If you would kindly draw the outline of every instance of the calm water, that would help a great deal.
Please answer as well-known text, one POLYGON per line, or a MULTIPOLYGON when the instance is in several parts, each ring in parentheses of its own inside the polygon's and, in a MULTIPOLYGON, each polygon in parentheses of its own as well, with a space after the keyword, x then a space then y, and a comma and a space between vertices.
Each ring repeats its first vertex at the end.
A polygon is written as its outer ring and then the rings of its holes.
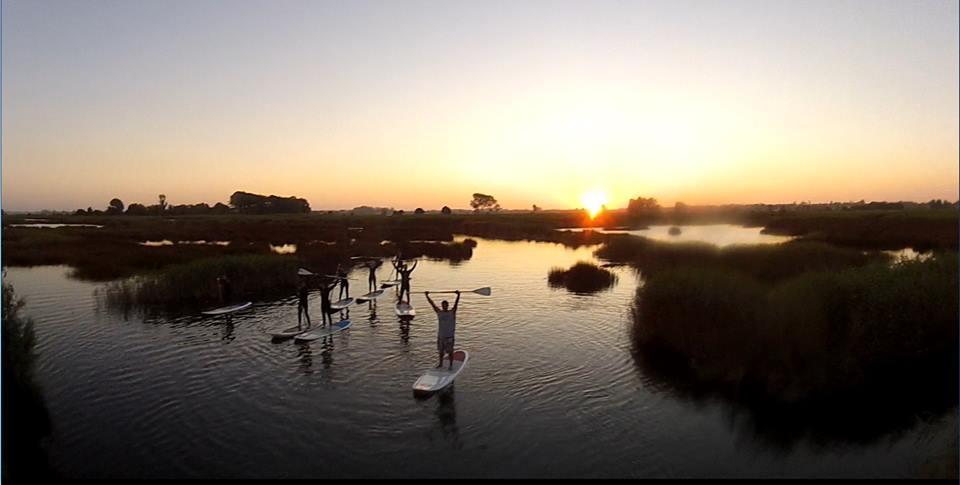
MULTIPOLYGON (((422 261, 414 273, 414 291, 492 286, 493 297, 466 295, 461 302, 456 344, 471 353, 470 363, 448 395, 416 400, 410 388, 420 373, 435 364, 436 320, 420 293, 412 299, 419 314, 407 328, 399 323, 386 296, 375 305, 352 306, 353 328, 325 343, 272 342, 261 330, 288 326, 296 321, 296 300, 258 302, 232 319, 122 315, 103 307, 94 294, 99 285, 67 279, 64 267, 9 268, 8 279, 27 303, 24 311, 35 319, 38 336, 38 373, 56 426, 51 460, 68 477, 497 477, 908 476, 956 430, 945 425, 919 425, 894 437, 881 437, 865 443, 798 439, 786 445, 772 445, 738 406, 714 399, 689 400, 645 376, 633 359, 628 337, 629 307, 638 281, 627 269, 618 269, 619 283, 613 290, 588 297, 547 287, 548 269, 592 259, 590 247, 572 251, 553 244, 480 240, 471 260, 456 264, 422 261)), ((352 276, 354 295, 366 292, 363 271, 352 276)), ((311 307, 318 319, 319 301, 315 298, 311 307)))
MULTIPOLYGON (((684 225, 678 226, 681 230, 681 234, 675 235, 669 234, 669 230, 673 225, 651 225, 648 229, 634 230, 613 230, 595 229, 595 231, 602 233, 639 235, 657 240, 672 242, 685 242, 694 241, 711 243, 720 247, 736 244, 775 244, 790 241, 793 237, 765 234, 761 234, 762 227, 746 227, 729 224, 716 224, 712 225, 684 225)), ((584 229, 562 229, 578 232, 584 229)))
POLYGON ((27 224, 10 224, 9 227, 41 228, 58 228, 81 227, 85 227, 102 228, 102 225, 84 224, 73 224, 51 223, 31 223, 27 224))

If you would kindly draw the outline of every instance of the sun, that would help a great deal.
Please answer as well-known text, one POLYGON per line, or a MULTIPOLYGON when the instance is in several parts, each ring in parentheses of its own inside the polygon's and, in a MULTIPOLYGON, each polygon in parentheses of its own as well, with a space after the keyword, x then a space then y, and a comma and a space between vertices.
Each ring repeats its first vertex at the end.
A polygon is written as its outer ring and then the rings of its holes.
POLYGON ((603 191, 597 190, 593 190, 584 194, 581 198, 584 207, 589 213, 591 219, 595 217, 601 211, 603 207, 608 201, 607 194, 603 191))

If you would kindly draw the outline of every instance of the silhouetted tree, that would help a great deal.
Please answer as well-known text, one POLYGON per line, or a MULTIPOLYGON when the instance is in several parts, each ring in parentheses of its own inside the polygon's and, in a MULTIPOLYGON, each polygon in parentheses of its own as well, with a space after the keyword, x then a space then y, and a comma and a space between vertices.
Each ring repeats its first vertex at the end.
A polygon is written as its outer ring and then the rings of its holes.
POLYGON ((675 203, 673 212, 674 214, 674 218, 679 221, 682 221, 688 218, 689 213, 688 206, 684 203, 679 201, 675 203))
POLYGON ((159 210, 161 213, 166 210, 167 206, 166 197, 164 194, 159 194, 158 196, 159 204, 158 202, 159 210))
POLYGON ((126 214, 131 215, 143 216, 148 214, 147 208, 142 204, 137 203, 133 203, 128 206, 126 210, 126 214))
POLYGON ((218 202, 211 208, 211 212, 217 214, 224 214, 229 213, 230 209, 230 207, 222 203, 218 202))
POLYGON ((532 209, 533 212, 538 212, 542 209, 540 207, 535 204, 533 204, 532 209))
POLYGON ((230 196, 230 204, 241 213, 257 213, 261 214, 274 213, 306 213, 310 212, 310 206, 306 199, 294 197, 281 197, 273 195, 266 196, 238 191, 230 196))
POLYGON ((473 193, 473 200, 469 203, 476 213, 477 212, 483 209, 490 211, 496 211, 500 210, 500 206, 495 198, 491 195, 479 193, 473 193))
POLYGON ((448 206, 444 206, 441 210, 441 213, 445 215, 449 215, 453 212, 452 211, 448 206))
POLYGON ((417 208, 415 211, 415 214, 424 214, 425 210, 421 208, 417 208))
POLYGON ((108 207, 107 212, 113 214, 117 214, 122 213, 124 209, 124 205, 122 201, 117 198, 113 198, 109 203, 108 207))
POLYGON ((629 200, 627 211, 628 215, 632 217, 642 217, 659 215, 660 207, 655 198, 651 198, 637 197, 639 198, 629 200))

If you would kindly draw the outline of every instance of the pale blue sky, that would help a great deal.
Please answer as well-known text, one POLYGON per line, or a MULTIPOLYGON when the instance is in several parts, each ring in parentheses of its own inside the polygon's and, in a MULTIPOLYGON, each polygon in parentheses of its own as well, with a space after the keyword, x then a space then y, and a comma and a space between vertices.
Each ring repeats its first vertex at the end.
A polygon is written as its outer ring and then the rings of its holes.
POLYGON ((475 190, 495 194, 505 207, 574 207, 585 190, 607 191, 612 207, 638 195, 698 203, 958 198, 958 9, 956 1, 398 1, 68 1, 3 1, 3 207, 14 210, 102 207, 115 195, 127 202, 151 202, 162 192, 174 203, 225 201, 234 190, 306 196, 315 208, 347 208, 363 204, 411 208, 464 207, 475 190))

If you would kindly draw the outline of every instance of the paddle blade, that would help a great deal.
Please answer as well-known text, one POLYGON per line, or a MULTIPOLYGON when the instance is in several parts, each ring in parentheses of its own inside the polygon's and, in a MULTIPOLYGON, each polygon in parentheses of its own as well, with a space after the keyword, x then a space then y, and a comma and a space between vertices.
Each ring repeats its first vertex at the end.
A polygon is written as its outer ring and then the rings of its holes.
POLYGON ((474 293, 485 296, 490 296, 491 294, 491 288, 489 287, 482 287, 484 288, 479 288, 475 290, 473 290, 474 293))

